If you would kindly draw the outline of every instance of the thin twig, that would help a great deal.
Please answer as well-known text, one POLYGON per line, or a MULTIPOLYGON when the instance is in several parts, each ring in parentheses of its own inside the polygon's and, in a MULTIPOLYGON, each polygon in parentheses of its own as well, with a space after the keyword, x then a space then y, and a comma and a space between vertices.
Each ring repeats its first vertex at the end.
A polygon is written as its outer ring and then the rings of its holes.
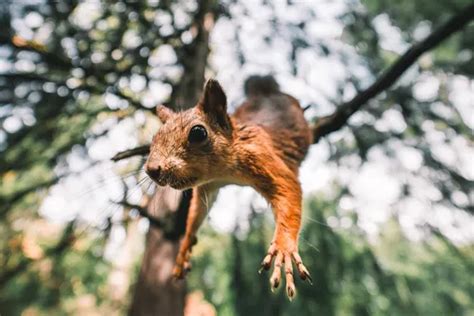
POLYGON ((150 145, 144 145, 138 147, 120 152, 111 158, 112 161, 117 161, 135 156, 143 156, 148 154, 150 149, 150 145))

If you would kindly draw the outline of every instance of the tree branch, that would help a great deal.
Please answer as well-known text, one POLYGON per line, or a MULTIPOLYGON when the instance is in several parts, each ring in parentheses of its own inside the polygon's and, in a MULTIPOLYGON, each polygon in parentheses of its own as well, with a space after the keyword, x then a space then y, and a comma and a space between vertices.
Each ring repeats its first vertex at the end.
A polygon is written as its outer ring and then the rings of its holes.
POLYGON ((165 223, 161 220, 159 218, 155 217, 148 213, 148 211, 143 207, 139 205, 130 203, 124 200, 125 201, 116 202, 112 202, 114 203, 122 206, 128 208, 137 210, 137 211, 140 215, 141 216, 148 219, 151 225, 152 225, 158 228, 163 228, 165 227, 165 223))
POLYGON ((57 183, 60 179, 60 177, 55 177, 50 179, 44 180, 19 190, 15 192, 10 196, 0 195, 0 218, 2 218, 6 215, 13 205, 25 196, 30 193, 40 189, 45 188, 57 183))
POLYGON ((138 147, 120 152, 115 155, 110 159, 113 161, 117 161, 135 156, 143 156, 148 154, 150 150, 150 145, 144 145, 138 147))
POLYGON ((9 45, 17 49, 22 50, 33 52, 38 54, 44 58, 42 59, 50 65, 65 69, 71 69, 72 65, 71 61, 65 58, 59 56, 47 50, 46 46, 40 43, 33 41, 26 40, 21 37, 17 35, 10 36, 6 34, 2 34, 0 37, 0 45, 9 45))
POLYGON ((394 84, 409 67, 424 53, 432 49, 445 39, 468 24, 474 17, 474 3, 462 9, 458 14, 451 17, 447 22, 432 33, 422 41, 414 45, 403 54, 388 70, 383 73, 379 79, 366 89, 358 94, 351 100, 341 105, 333 114, 319 119, 313 127, 313 131, 314 143, 316 143, 323 137, 343 127, 351 116, 370 100, 394 84))

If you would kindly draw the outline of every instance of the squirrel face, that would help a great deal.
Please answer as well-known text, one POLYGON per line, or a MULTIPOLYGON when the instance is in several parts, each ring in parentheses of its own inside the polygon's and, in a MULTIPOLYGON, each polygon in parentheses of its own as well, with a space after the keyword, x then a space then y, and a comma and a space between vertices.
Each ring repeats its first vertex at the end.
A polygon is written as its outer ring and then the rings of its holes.
POLYGON ((176 189, 185 189, 208 182, 219 176, 219 172, 228 162, 233 139, 232 134, 232 123, 226 111, 226 96, 217 81, 209 80, 206 85, 202 96, 197 105, 190 109, 180 112, 174 112, 170 109, 163 106, 157 106, 157 114, 163 124, 153 138, 148 159, 145 165, 145 169, 149 176, 160 186, 168 185, 176 189))

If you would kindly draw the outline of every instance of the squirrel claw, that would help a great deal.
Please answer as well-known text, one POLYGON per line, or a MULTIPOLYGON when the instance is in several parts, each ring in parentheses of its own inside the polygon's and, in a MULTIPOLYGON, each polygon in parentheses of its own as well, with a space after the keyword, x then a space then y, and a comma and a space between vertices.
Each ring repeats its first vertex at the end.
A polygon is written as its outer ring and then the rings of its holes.
POLYGON ((184 272, 186 273, 191 271, 192 270, 192 266, 190 262, 188 261, 187 261, 183 264, 184 272))
POLYGON ((287 289, 286 290, 288 298, 290 301, 291 302, 294 298, 296 294, 296 292, 295 285, 293 284, 289 285, 287 285, 287 289))
POLYGON ((191 271, 192 266, 190 261, 191 253, 190 249, 183 251, 184 255, 182 255, 178 254, 175 265, 174 265, 173 269, 172 274, 175 279, 184 279, 187 273, 191 271))
POLYGON ((299 252, 294 252, 293 254, 292 252, 293 261, 294 261, 301 279, 303 280, 307 280, 312 286, 313 282, 312 277, 307 269, 304 265, 300 256, 298 253, 299 252))
POLYGON ((272 257, 270 257, 268 261, 266 257, 262 262, 259 270, 258 271, 259 275, 260 274, 264 271, 268 271, 270 267, 271 263, 271 261, 272 257))
POLYGON ((287 252, 279 249, 272 243, 268 253, 262 262, 259 273, 263 272, 264 270, 268 270, 273 260, 273 271, 270 278, 270 287, 272 292, 279 287, 281 281, 282 267, 284 267, 286 286, 286 293, 289 300, 292 301, 296 294, 296 287, 294 283, 293 270, 293 263, 294 263, 302 280, 306 280, 312 285, 312 279, 308 270, 304 265, 298 252, 287 252))
POLYGON ((191 271, 191 265, 189 261, 187 261, 180 265, 179 264, 175 264, 175 265, 172 272, 173 278, 177 280, 184 279, 189 271, 191 271))
POLYGON ((309 273, 306 275, 306 279, 310 285, 313 285, 313 281, 309 273))
POLYGON ((184 271, 181 267, 175 266, 172 273, 173 277, 174 280, 178 280, 183 279, 185 274, 184 271))

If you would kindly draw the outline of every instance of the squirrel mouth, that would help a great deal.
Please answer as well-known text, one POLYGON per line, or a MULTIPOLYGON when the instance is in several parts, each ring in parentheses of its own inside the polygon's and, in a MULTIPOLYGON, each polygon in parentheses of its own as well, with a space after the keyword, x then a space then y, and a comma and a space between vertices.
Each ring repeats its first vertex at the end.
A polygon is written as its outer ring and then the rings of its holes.
POLYGON ((168 185, 174 189, 179 190, 184 190, 193 187, 197 180, 197 178, 195 177, 179 178, 167 176, 167 177, 152 178, 152 180, 160 186, 164 186, 168 185))
POLYGON ((173 188, 179 190, 183 190, 188 189, 193 187, 197 180, 197 178, 195 177, 188 177, 190 178, 172 179, 168 183, 168 185, 173 188))

